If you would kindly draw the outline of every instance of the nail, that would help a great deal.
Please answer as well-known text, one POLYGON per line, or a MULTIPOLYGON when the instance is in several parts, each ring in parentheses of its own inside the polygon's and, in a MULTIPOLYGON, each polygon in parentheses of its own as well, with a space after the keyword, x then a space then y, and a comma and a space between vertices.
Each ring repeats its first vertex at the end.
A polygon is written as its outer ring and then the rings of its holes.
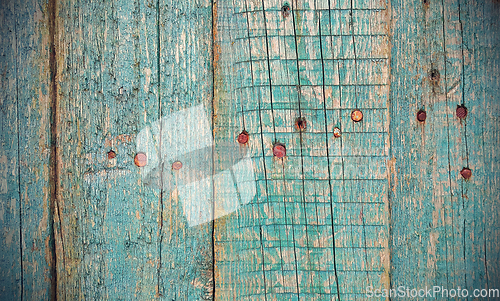
POLYGON ((288 3, 286 3, 282 6, 281 11, 283 18, 285 18, 289 16, 290 12, 290 7, 288 3))
POLYGON ((244 129, 238 136, 237 141, 241 144, 246 144, 248 142, 249 138, 249 134, 244 129))
POLYGON ((333 131, 334 137, 337 138, 341 137, 341 132, 340 128, 336 127, 333 129, 333 131))
POLYGON ((420 122, 424 122, 426 119, 426 112, 423 110, 419 110, 417 113, 417 120, 420 122))
POLYGON ((176 161, 172 163, 172 169, 175 170, 179 170, 181 169, 183 165, 182 162, 178 161, 176 161))
POLYGON ((357 110, 352 111, 351 115, 351 119, 355 122, 358 122, 362 120, 363 118, 363 114, 360 110, 356 109, 357 110))
POLYGON ((135 155, 134 162, 136 166, 141 167, 145 166, 147 163, 147 157, 145 153, 140 152, 135 155))
POLYGON ((461 171, 460 173, 464 179, 469 179, 471 177, 472 173, 470 169, 466 167, 464 167, 461 171))
POLYGON ((429 73, 429 78, 432 82, 436 82, 439 81, 440 78, 440 74, 438 70, 436 69, 431 69, 429 73))
POLYGON ((457 117, 461 119, 465 118, 467 116, 468 112, 467 108, 465 106, 461 105, 459 106, 457 106, 456 113, 457 117))
POLYGON ((295 124, 296 128, 300 131, 302 131, 306 130, 307 126, 307 122, 305 118, 303 117, 299 117, 298 119, 297 117, 295 124))
POLYGON ((285 157, 286 153, 286 150, 285 145, 284 145, 280 143, 276 143, 273 147, 273 155, 276 157, 281 159, 281 158, 285 157))
POLYGON ((112 159, 116 157, 116 152, 112 150, 108 151, 107 155, 108 159, 112 159))

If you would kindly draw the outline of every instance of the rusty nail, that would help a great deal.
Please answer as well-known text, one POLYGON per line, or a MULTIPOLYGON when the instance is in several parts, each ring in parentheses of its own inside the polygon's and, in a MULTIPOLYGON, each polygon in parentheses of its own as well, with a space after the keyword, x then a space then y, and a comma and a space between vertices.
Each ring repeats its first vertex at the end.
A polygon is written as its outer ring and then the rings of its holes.
POLYGON ((417 120, 420 122, 424 122, 426 119, 426 112, 423 110, 419 110, 417 113, 417 120))
POLYGON ((334 137, 337 138, 341 137, 341 132, 340 128, 336 127, 333 129, 333 131, 334 137))
POLYGON ((460 172, 460 173, 464 179, 469 179, 471 177, 472 173, 470 169, 466 167, 464 167, 460 172))
POLYGON ((457 105, 456 113, 457 117, 461 119, 465 118, 467 115, 468 111, 466 107, 462 105, 458 106, 457 105))
POLYGON ((351 119, 355 122, 358 122, 362 120, 363 118, 363 114, 360 110, 356 109, 357 110, 352 111, 351 115, 351 119))
POLYGON ((285 157, 286 153, 286 150, 285 145, 284 145, 280 143, 276 143, 273 147, 273 155, 276 157, 281 159, 281 158, 285 157))
POLYGON ((305 118, 304 117, 300 117, 296 119, 295 124, 296 128, 300 131, 306 130, 307 126, 307 122, 305 118))
POLYGON ((175 170, 179 170, 181 169, 183 165, 182 162, 178 161, 176 161, 172 163, 172 169, 175 170))
POLYGON ((116 156, 116 152, 112 150, 108 151, 107 155, 108 159, 114 159, 116 156))
POLYGON ((289 16, 290 12, 290 7, 288 3, 286 3, 282 6, 281 10, 282 16, 285 18, 289 16))
POLYGON ((246 144, 248 142, 249 138, 249 133, 244 130, 238 135, 237 139, 238 143, 242 144, 246 144))
POLYGON ((147 157, 145 153, 140 152, 135 155, 134 162, 136 166, 141 167, 145 166, 147 163, 147 157))
POLYGON ((429 79, 434 82, 435 82, 439 81, 440 77, 440 74, 438 70, 436 69, 431 69, 429 73, 429 79))

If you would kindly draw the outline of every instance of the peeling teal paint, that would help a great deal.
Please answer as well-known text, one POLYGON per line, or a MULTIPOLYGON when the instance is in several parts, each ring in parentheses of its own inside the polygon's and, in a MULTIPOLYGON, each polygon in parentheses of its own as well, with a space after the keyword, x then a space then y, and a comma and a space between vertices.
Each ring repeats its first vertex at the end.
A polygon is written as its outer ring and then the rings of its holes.
POLYGON ((499 3, 462 1, 289 1, 290 14, 283 19, 282 2, 263 0, 114 1, 107 2, 55 1, 56 11, 50 11, 47 1, 10 2, 0 7, 0 72, 1 79, 0 104, 0 300, 52 299, 51 285, 60 300, 300 300, 364 300, 367 287, 386 289, 404 286, 411 289, 437 285, 446 288, 499 288, 498 202, 499 83, 499 3), (205 107, 206 122, 190 119, 165 129, 160 119, 195 106, 205 107), (144 128, 163 133, 151 141, 159 158, 168 158, 166 164, 154 164, 153 153, 142 149, 144 128), (50 78, 50 12, 55 13, 54 41, 57 76, 50 78), (242 178, 235 166, 243 153, 252 179, 242 178), (141 169, 133 163, 137 151, 146 152, 150 166, 141 169), (199 134, 212 142, 203 151, 191 152, 199 134), (283 160, 272 155, 275 142, 287 147, 283 160), (185 214, 203 201, 203 219, 185 214), (463 121, 455 116, 456 106, 464 104, 469 112, 463 121), (249 133, 249 142, 240 146, 235 140, 243 130, 249 133), (56 162, 50 162, 50 139, 57 143, 56 162), (203 186, 201 180, 226 171, 225 176, 203 186), (472 169, 472 178, 464 181, 459 172, 465 167, 472 169), (300 132, 295 125, 297 118, 305 118, 308 127, 300 132), (351 111, 362 110, 363 121, 352 122, 351 111), (152 185, 145 176, 151 166, 158 181, 152 185), (427 115, 425 122, 416 121, 417 111, 424 108, 427 115), (428 77, 432 68, 440 72, 438 81, 428 77), (169 142, 188 137, 193 145, 169 142), (184 162, 180 169, 172 170, 173 160, 184 162), (232 199, 245 200, 236 206, 228 205, 232 199), (189 169, 189 162, 198 162, 200 168, 189 169), (210 190, 209 196, 187 198, 210 190), (49 195, 55 182, 57 195, 49 195), (245 193, 243 182, 253 187, 245 193), (117 157, 107 158, 111 149, 117 157), (51 124, 51 115, 60 118, 51 124))

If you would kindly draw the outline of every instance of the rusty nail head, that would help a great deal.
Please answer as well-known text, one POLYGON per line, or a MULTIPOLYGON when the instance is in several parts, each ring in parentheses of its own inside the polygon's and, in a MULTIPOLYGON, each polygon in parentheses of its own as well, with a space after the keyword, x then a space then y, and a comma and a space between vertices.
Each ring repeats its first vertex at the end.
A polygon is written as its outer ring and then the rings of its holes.
POLYGON ((108 151, 107 155, 108 159, 114 159, 116 156, 116 152, 112 150, 108 151))
POLYGON ((145 166, 147 163, 147 157, 145 153, 140 152, 135 155, 134 162, 136 166, 141 167, 145 166))
POLYGON ((357 109, 351 112, 351 118, 354 122, 358 122, 362 120, 363 118, 363 113, 359 110, 357 109))
POLYGON ((464 167, 461 171, 460 173, 464 179, 469 179, 471 177, 472 173, 470 169, 466 167, 464 167))
POLYGON ((304 117, 300 117, 296 119, 295 125, 297 129, 301 131, 306 130, 307 126, 307 122, 305 118, 304 117))
POLYGON ((283 4, 283 5, 281 9, 282 16, 285 18, 289 16, 290 12, 290 7, 288 3, 287 3, 283 4))
POLYGON ((179 170, 181 169, 183 165, 182 162, 178 161, 176 161, 172 163, 172 169, 175 170, 179 170))
POLYGON ((466 117, 468 112, 466 107, 462 105, 458 106, 457 105, 456 113, 457 117, 461 119, 462 119, 466 117))
POLYGON ((440 74, 438 70, 436 69, 431 69, 429 73, 429 77, 431 81, 435 82, 439 81, 440 77, 440 74))
POLYGON ((336 127, 333 129, 333 131, 334 137, 337 138, 341 137, 341 132, 340 128, 336 127))
POLYGON ((249 138, 249 135, 245 130, 243 131, 238 135, 237 139, 238 143, 242 144, 246 144, 248 142, 249 138))
POLYGON ((423 110, 419 110, 417 113, 417 120, 420 122, 424 122, 426 119, 426 112, 423 110))
POLYGON ((286 150, 285 145, 284 145, 280 143, 276 143, 273 147, 273 155, 276 157, 281 159, 281 158, 285 157, 286 153, 286 150))

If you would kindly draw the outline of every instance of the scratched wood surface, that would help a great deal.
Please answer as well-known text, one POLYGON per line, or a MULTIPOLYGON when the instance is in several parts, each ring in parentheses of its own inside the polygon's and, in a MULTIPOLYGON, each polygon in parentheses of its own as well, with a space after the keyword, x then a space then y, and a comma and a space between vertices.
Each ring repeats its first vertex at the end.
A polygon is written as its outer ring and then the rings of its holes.
POLYGON ((232 66, 234 75, 215 90, 235 91, 214 98, 225 103, 218 109, 233 115, 224 119, 231 120, 235 131, 246 129, 250 135, 249 149, 254 159, 256 168, 257 197, 234 214, 215 221, 216 274, 216 298, 223 300, 239 299, 272 300, 313 300, 356 299, 364 296, 365 286, 388 287, 389 270, 387 181, 385 163, 388 153, 388 121, 387 114, 389 57, 387 4, 383 2, 366 2, 293 1, 289 3, 292 13, 284 19, 280 11, 282 3, 277 1, 221 1, 218 5, 218 25, 225 31, 219 30, 216 41, 232 66), (275 142, 286 144, 287 156, 283 159, 272 158, 272 147, 275 142), (355 124, 349 119, 352 109, 360 109, 365 113, 363 122, 355 124), (293 126, 298 117, 306 118, 307 131, 299 131, 293 126), (333 138, 333 127, 340 127, 343 133, 341 138, 333 138), (233 113, 226 107, 237 106, 233 113))
POLYGON ((497 288, 500 282, 499 273, 498 214, 499 186, 494 183, 498 180, 499 74, 499 44, 498 25, 500 5, 497 1, 476 2, 472 1, 429 1, 423 4, 418 1, 393 2, 393 14, 396 18, 393 27, 391 102, 391 165, 392 249, 392 286, 423 287, 427 286, 460 287, 469 289, 476 288, 497 288), (465 105, 470 113, 461 121, 456 115, 457 105, 465 105), (419 123, 414 116, 421 108, 427 112, 426 123, 419 123), (465 182, 459 172, 465 167, 472 169, 472 177, 465 182), (437 70, 440 79, 431 80, 432 70, 437 70))
POLYGON ((1 298, 10 300, 33 299, 47 299, 56 292, 51 278, 55 270, 54 220, 52 196, 54 189, 49 180, 51 176, 51 160, 55 158, 51 147, 53 139, 51 133, 51 84, 49 60, 50 46, 49 15, 42 12, 43 2, 36 1, 14 1, 2 3, 1 13, 2 43, 1 69, 2 74, 1 105, 2 139, 0 149, 1 170, 0 174, 1 198, 0 214, 2 223, 1 240, 1 298))
POLYGON ((103 2, 72 0, 3 1, 0 10, 1 129, 0 136, 0 300, 367 300, 366 288, 427 287, 500 289, 499 201, 500 79, 500 5, 499 1, 429 0, 290 0, 217 0, 112 0, 103 2), (138 150, 147 153, 148 165, 138 168, 133 162, 138 150), (286 155, 282 160, 272 156, 275 143, 286 145, 286 155), (363 121, 355 123, 349 117, 354 109, 363 111, 363 121), (468 108, 467 118, 459 119, 455 112, 459 104, 468 108), (242 131, 248 132, 249 142, 241 146, 235 141, 242 131), (465 167, 472 169, 472 177, 465 181, 459 173, 465 167), (306 119, 307 128, 301 131, 294 125, 298 118, 306 119), (424 123, 415 119, 419 109, 428 114, 424 123), (174 161, 184 163, 176 170, 174 161), (334 137, 336 127, 342 136, 334 137))

